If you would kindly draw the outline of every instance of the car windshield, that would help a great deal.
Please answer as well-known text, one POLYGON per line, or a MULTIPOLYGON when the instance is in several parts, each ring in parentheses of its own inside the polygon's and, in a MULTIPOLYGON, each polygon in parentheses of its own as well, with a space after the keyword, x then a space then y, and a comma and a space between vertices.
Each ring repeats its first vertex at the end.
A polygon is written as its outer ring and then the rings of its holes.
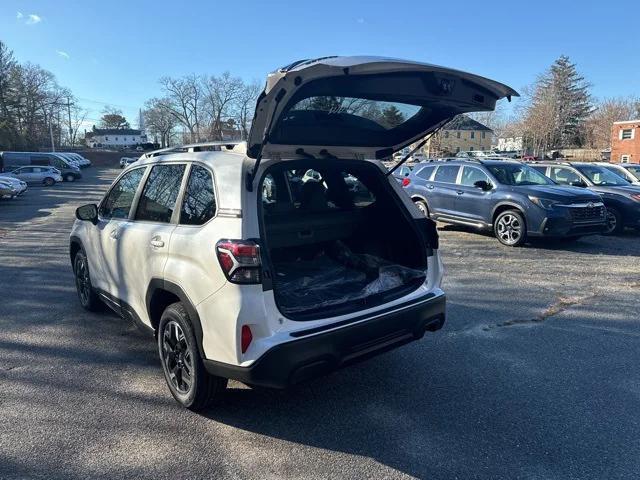
POLYGON ((640 180, 640 166, 636 166, 638 167, 626 167, 627 171, 628 171, 632 174, 638 179, 640 180))
POLYGON ((587 166, 581 166, 576 168, 591 181, 594 185, 601 186, 625 186, 629 184, 624 178, 606 169, 606 168, 595 165, 591 165, 587 166))
POLYGON ((539 185, 552 185, 554 182, 534 169, 524 164, 506 163, 500 164, 486 165, 489 170, 498 181, 500 183, 507 185, 516 186, 539 185))

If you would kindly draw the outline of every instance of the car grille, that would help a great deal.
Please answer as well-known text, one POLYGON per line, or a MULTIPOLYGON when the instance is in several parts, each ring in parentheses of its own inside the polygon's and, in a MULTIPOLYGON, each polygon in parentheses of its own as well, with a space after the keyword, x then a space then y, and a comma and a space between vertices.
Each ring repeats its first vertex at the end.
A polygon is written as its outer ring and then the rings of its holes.
POLYGON ((590 205, 585 206, 573 207, 570 209, 573 222, 590 222, 602 220, 605 218, 606 212, 604 205, 600 204, 594 204, 596 205, 588 206, 590 205))

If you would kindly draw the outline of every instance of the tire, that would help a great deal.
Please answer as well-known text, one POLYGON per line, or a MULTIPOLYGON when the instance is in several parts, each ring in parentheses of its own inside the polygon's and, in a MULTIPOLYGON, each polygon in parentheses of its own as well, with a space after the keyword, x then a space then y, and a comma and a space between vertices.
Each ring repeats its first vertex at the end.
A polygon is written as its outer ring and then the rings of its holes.
POLYGON ((91 283, 88 262, 85 252, 82 249, 77 252, 74 258, 73 265, 74 274, 77 292, 81 304, 84 309, 94 312, 102 310, 102 304, 91 283))
POLYGON ((186 408, 193 411, 199 411, 208 407, 221 396, 227 385, 227 379, 210 375, 205 368, 197 346, 196 340, 188 314, 182 303, 178 302, 167 307, 162 315, 157 333, 158 349, 166 382, 172 395, 176 401, 186 408))
POLYGON ((622 216, 618 210, 612 207, 607 207, 607 222, 606 229, 603 233, 606 235, 616 235, 621 233, 624 228, 622 216))
POLYGON ((55 184, 55 180, 53 178, 49 177, 48 177, 43 180, 43 185, 44 185, 49 187, 54 185, 55 184))
POLYGON ((75 180, 75 176, 71 174, 67 174, 64 178, 65 181, 68 182, 74 182, 75 180))
POLYGON ((422 200, 414 200, 414 203, 418 209, 425 217, 429 218, 430 216, 428 205, 422 200))
POLYGON ((525 219, 522 214, 517 210, 507 210, 499 214, 494 221, 494 233, 498 241, 502 244, 507 246, 516 247, 522 246, 526 242, 527 236, 525 219))

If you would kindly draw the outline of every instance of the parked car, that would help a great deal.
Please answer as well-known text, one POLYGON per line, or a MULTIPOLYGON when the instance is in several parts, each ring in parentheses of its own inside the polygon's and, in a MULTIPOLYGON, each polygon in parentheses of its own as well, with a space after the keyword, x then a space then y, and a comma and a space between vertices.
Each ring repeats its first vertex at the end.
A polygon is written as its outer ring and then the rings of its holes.
POLYGON ((1 180, 0 181, 0 198, 8 197, 12 198, 16 196, 17 196, 17 191, 15 187, 9 182, 1 180))
POLYGON ((52 167, 40 166, 29 166, 27 167, 21 167, 12 171, 8 174, 24 182, 34 184, 41 184, 47 186, 51 186, 58 182, 62 182, 63 178, 60 171, 52 167))
POLYGON ((625 168, 620 164, 614 164, 606 162, 598 162, 596 164, 601 166, 621 177, 627 181, 628 183, 636 186, 640 186, 640 180, 629 170, 625 168))
POLYGON ((605 234, 618 234, 626 227, 640 228, 640 187, 630 185, 626 180, 603 167, 593 163, 583 162, 540 162, 532 164, 533 168, 544 174, 557 183, 563 185, 570 185, 594 191, 601 196, 607 209, 607 227, 605 234))
POLYGON ((0 165, 4 172, 9 172, 23 166, 50 166, 59 170, 64 181, 72 182, 82 177, 79 167, 66 159, 62 156, 49 152, 11 152, 5 151, 0 153, 0 165))
POLYGON ((100 204, 79 207, 69 242, 79 299, 86 309, 95 309, 101 300, 126 317, 136 319, 156 332, 158 352, 169 389, 178 402, 191 409, 203 408, 223 390, 229 377, 253 385, 285 387, 417 339, 441 327, 445 317, 444 293, 440 288, 442 273, 434 222, 420 214, 380 161, 367 159, 384 158, 423 137, 454 116, 472 110, 493 110, 498 99, 518 94, 503 84, 459 71, 412 62, 365 57, 327 57, 293 63, 269 75, 246 142, 228 151, 182 151, 144 158, 122 172, 100 204), (399 125, 383 127, 379 116, 372 113, 391 103, 404 112, 407 120, 399 125), (357 202, 345 178, 355 177, 368 190, 370 200, 357 202), (301 171, 319 173, 321 182, 311 174, 295 194, 288 186, 289 177, 299 177, 301 171), (272 201, 262 201, 263 185, 268 175, 273 181, 272 201), (348 107, 366 100, 373 108, 353 110, 348 107))
POLYGON ((624 168, 637 178, 639 181, 640 179, 640 164, 619 164, 620 166, 624 168))
POLYGON ((27 189, 27 183, 15 177, 8 174, 0 174, 0 182, 7 183, 16 190, 16 194, 11 197, 22 195, 27 189))
POLYGON ((145 149, 141 146, 137 146, 135 150, 135 151, 139 152, 143 152, 144 150, 145 149))
POLYGON ((65 152, 66 155, 76 160, 76 161, 80 167, 81 168, 85 168, 91 166, 91 162, 80 154, 73 152, 65 152))
POLYGON ((525 164, 514 160, 476 159, 471 160, 453 159, 448 161, 420 164, 403 183, 405 190, 423 214, 441 222, 471 226, 481 229, 492 230, 500 243, 510 246, 521 246, 531 237, 555 237, 573 239, 586 235, 601 233, 605 228, 605 207, 597 194, 573 187, 561 187, 525 164))

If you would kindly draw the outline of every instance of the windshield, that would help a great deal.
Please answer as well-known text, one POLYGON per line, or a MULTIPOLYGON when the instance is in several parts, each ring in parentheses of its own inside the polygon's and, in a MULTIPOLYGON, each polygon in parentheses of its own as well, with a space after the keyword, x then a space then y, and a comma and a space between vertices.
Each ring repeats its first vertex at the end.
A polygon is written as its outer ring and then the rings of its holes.
POLYGON ((554 182, 534 169, 524 164, 507 163, 503 164, 486 165, 498 182, 507 185, 516 186, 539 185, 552 185, 554 182))
POLYGON ((627 171, 628 171, 638 179, 640 180, 640 165, 638 166, 630 167, 626 167, 627 171))
POLYGON ((630 182, 636 181, 636 179, 630 172, 625 169, 621 167, 611 166, 604 166, 604 168, 621 177, 630 182))
POLYGON ((625 179, 603 167, 595 165, 591 165, 587 166, 581 166, 576 168, 591 181, 594 185, 601 186, 625 186, 629 184, 625 179))

